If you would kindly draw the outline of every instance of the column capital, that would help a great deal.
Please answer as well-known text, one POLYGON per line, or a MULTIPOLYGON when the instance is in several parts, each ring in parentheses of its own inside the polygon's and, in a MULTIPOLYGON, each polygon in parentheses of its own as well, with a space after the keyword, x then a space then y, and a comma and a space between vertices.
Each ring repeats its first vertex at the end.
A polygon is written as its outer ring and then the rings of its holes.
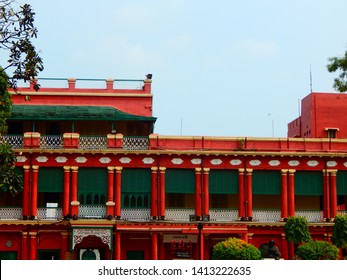
POLYGON ((34 171, 38 171, 39 167, 38 165, 33 165, 32 168, 34 171))
POLYGON ((294 169, 288 169, 289 175, 295 175, 293 174, 297 171, 294 169))
POLYGON ((151 167, 152 172, 157 172, 158 171, 158 167, 151 167))
POLYGON ((209 173, 210 172, 210 168, 203 168, 203 172, 205 173, 209 173))
POLYGON ((120 167, 118 166, 116 167, 115 168, 116 172, 121 172, 123 168, 124 167, 120 167))
POLYGON ((245 171, 245 169, 243 168, 241 168, 239 169, 238 170, 239 173, 244 173, 245 171))
POLYGON ((195 169, 195 173, 201 173, 202 168, 198 167, 196 168, 195 169))
POLYGON ((70 166, 64 166, 63 168, 65 172, 69 172, 71 168, 70 166))
POLYGON ((253 169, 251 169, 247 168, 246 170, 247 174, 254 172, 253 171, 253 169))
POLYGON ((23 167, 24 170, 29 170, 30 168, 30 166, 28 165, 26 165, 24 166, 23 167))
POLYGON ((71 169, 73 172, 77 172, 79 168, 78 166, 72 166, 71 169))
POLYGON ((109 172, 114 171, 115 167, 108 166, 107 168, 109 172))
POLYGON ((282 175, 286 175, 288 173, 288 169, 282 169, 281 171, 282 175))
POLYGON ((166 167, 159 167, 160 172, 165 172, 166 171, 166 167))
POLYGON ((338 171, 337 169, 328 169, 326 170, 329 174, 330 172, 330 175, 335 176, 336 176, 336 175, 338 171))

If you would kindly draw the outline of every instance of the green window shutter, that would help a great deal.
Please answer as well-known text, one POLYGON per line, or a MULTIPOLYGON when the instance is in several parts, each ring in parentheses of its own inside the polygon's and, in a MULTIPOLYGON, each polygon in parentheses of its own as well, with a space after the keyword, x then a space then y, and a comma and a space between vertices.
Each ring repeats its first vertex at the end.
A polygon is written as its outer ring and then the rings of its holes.
POLYGON ((78 168, 78 197, 82 205, 83 204, 93 204, 95 205, 100 204, 104 204, 107 196, 108 176, 108 172, 107 168, 78 168))
POLYGON ((294 173, 295 195, 323 195, 323 176, 322 172, 312 171, 297 171, 294 173))
POLYGON ((165 182, 165 189, 166 193, 182 193, 186 194, 191 193, 189 194, 195 193, 195 170, 191 169, 166 169, 165 182))
POLYGON ((122 174, 122 208, 150 208, 151 184, 152 186, 151 169, 130 168, 126 168, 128 169, 123 169, 122 174))
POLYGON ((254 170, 252 176, 252 190, 253 194, 276 194, 276 195, 281 193, 281 172, 279 171, 263 171, 254 170))
POLYGON ((151 191, 151 170, 149 169, 132 168, 122 169, 122 192, 137 193, 150 193, 151 191))
POLYGON ((238 171, 236 170, 210 170, 209 177, 209 193, 212 194, 237 194, 238 192, 238 171))
POLYGON ((63 168, 58 167, 56 168, 52 168, 40 167, 38 173, 38 191, 41 192, 54 192, 61 193, 63 192, 64 180, 64 172, 63 168))
POLYGON ((337 194, 340 195, 347 195, 347 171, 338 171, 337 174, 337 194))

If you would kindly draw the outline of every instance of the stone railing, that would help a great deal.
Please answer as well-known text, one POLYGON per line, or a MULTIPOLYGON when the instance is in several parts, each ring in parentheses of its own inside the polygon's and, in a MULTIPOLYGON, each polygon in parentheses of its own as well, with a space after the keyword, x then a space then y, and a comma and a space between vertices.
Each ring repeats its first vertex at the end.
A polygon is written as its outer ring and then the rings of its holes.
POLYGON ((22 208, 14 207, 7 207, 5 208, 0 208, 0 220, 18 220, 22 218, 22 208))
POLYGON ((148 221, 150 218, 150 209, 131 209, 123 208, 125 209, 121 209, 121 219, 122 219, 130 221, 148 221))
POLYGON ((296 212, 295 210, 295 215, 298 216, 304 217, 306 218, 308 222, 322 222, 323 220, 323 211, 315 210, 297 210, 296 212))
POLYGON ((209 213, 210 213, 210 221, 225 222, 237 221, 238 219, 238 210, 219 209, 211 209, 209 213))
POLYGON ((281 211, 279 210, 253 210, 253 221, 260 222, 279 222, 281 218, 281 211))
POLYGON ((106 218, 106 206, 102 205, 81 205, 79 207, 79 211, 78 216, 79 218, 94 219, 92 218, 98 219, 102 219, 106 218))
POLYGON ((170 209, 166 209, 166 217, 165 215, 166 220, 179 221, 188 221, 190 220, 190 216, 195 214, 195 210, 193 209, 184 209, 172 208, 168 208, 170 209))
POLYGON ((62 213, 62 209, 57 207, 55 208, 38 208, 37 211, 37 216, 38 220, 60 220, 63 218, 62 213))

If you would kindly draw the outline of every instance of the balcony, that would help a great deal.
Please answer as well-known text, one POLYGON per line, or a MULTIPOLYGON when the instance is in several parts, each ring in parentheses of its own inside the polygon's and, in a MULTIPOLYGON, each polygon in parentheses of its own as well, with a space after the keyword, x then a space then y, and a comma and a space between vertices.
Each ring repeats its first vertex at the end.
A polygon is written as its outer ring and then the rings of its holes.
POLYGON ((8 143, 14 149, 32 148, 47 149, 60 149, 75 148, 85 150, 104 150, 109 149, 138 150, 149 150, 149 137, 145 136, 124 136, 120 134, 115 135, 111 134, 106 136, 80 136, 76 133, 67 133, 62 136, 50 135, 42 135, 32 132, 34 133, 26 133, 23 135, 0 135, 0 144, 8 143))
MULTIPOLYGON (((106 206, 102 205, 79 205, 78 219, 106 219, 106 206)), ((125 208, 121 210, 121 219, 128 221, 136 221, 143 222, 150 221, 150 209, 125 208)), ((210 209, 210 222, 234 222, 238 221, 238 210, 232 209, 210 209)), ((189 209, 171 208, 166 210, 165 220, 175 222, 189 222, 191 216, 195 214, 194 209, 189 209)), ((279 210, 253 210, 253 222, 270 223, 279 222, 281 218, 279 210)), ((62 209, 58 207, 43 207, 37 209, 37 220, 63 220, 62 209)), ((22 219, 22 208, 16 207, 0 208, 0 220, 18 220, 22 219)), ((306 210, 296 211, 296 216, 306 217, 309 223, 318 223, 323 221, 323 215, 322 211, 306 210)), ((347 214, 347 211, 339 211, 339 214, 347 214)))

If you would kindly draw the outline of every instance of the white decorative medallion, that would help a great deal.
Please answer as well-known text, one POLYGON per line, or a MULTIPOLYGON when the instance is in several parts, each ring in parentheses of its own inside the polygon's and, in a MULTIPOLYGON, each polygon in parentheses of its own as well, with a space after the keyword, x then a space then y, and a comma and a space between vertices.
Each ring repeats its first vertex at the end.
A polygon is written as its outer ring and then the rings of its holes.
POLYGON ((27 158, 24 156, 17 156, 16 159, 17 162, 21 163, 26 162, 27 158))
POLYGON ((178 165, 182 164, 183 162, 184 161, 180 158, 173 158, 171 161, 173 164, 178 165))
POLYGON ((85 157, 79 157, 75 158, 75 161, 78 163, 83 163, 87 162, 87 158, 85 157))
POLYGON ((222 164, 222 160, 220 159, 213 159, 210 161, 212 165, 218 165, 222 164))
POLYGON ((197 158, 194 159, 193 160, 192 158, 191 163, 197 165, 201 164, 202 160, 201 162, 201 159, 197 158))
POLYGON ((101 157, 99 160, 100 163, 107 164, 111 162, 111 159, 108 157, 101 157))
POLYGON ((261 161, 259 160, 252 160, 248 163, 252 166, 259 166, 261 163, 261 161))
POLYGON ((347 163, 346 161, 343 165, 346 167, 347 167, 347 163))
POLYGON ((335 167, 337 164, 337 162, 335 161, 328 161, 327 164, 328 167, 335 167))
POLYGON ((119 160, 121 163, 126 164, 130 163, 131 161, 132 160, 128 157, 121 157, 119 160))
POLYGON ((238 159, 234 159, 230 161, 230 164, 234 166, 240 165, 242 162, 242 161, 238 159))
POLYGON ((293 167, 296 166, 297 166, 301 163, 297 160, 290 160, 288 163, 288 165, 293 167))
POLYGON ((150 164, 154 163, 155 160, 151 157, 146 157, 142 159, 142 162, 145 164, 150 164))
POLYGON ((38 156, 36 159, 37 162, 44 163, 48 161, 48 158, 45 156, 38 156))
POLYGON ((270 160, 269 163, 270 166, 279 166, 280 165, 280 161, 278 160, 270 160))
POLYGON ((55 158, 55 161, 58 163, 63 163, 67 162, 67 158, 63 156, 59 156, 55 158))
POLYGON ((311 160, 307 162, 307 165, 311 167, 314 167, 318 165, 319 164, 318 161, 314 160, 311 160))

